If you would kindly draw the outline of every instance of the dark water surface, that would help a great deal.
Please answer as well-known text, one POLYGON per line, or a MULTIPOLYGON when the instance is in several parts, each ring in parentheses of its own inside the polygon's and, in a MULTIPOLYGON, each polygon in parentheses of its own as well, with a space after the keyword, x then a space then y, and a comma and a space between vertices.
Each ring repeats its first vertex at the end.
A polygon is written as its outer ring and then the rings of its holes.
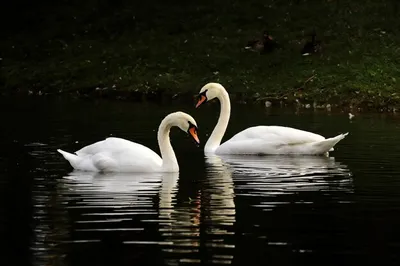
POLYGON ((303 156, 244 156, 204 157, 202 148, 215 124, 219 113, 219 104, 207 104, 196 110, 191 104, 185 106, 174 104, 162 105, 99 101, 37 99, 2 101, 0 205, 0 238, 3 243, 1 265, 203 265, 220 264, 249 265, 346 265, 365 262, 375 265, 400 265, 400 115, 362 114, 350 121, 345 113, 308 112, 298 113, 291 109, 267 110, 261 107, 233 106, 231 122, 224 140, 247 127, 260 124, 285 125, 315 132, 328 137, 349 131, 350 135, 339 143, 329 157, 303 156), (197 121, 202 145, 197 148, 185 133, 177 129, 172 131, 171 137, 181 170, 179 174, 108 174, 74 173, 68 163, 55 151, 58 147, 70 152, 109 136, 116 136, 136 141, 158 151, 156 132, 161 119, 168 113, 179 110, 190 113, 197 121))

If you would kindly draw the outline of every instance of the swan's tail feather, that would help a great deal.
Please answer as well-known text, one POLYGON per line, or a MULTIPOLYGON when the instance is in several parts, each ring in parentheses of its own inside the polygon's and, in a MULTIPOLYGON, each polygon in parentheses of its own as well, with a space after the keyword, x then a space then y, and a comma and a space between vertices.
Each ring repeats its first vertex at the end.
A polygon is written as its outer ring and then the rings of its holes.
POLYGON ((334 151, 334 148, 333 148, 338 142, 346 137, 349 133, 347 132, 348 133, 341 134, 337 136, 320 141, 314 144, 314 147, 318 149, 320 152, 318 153, 325 153, 330 151, 334 151))
POLYGON ((81 157, 80 159, 77 155, 66 152, 60 149, 57 149, 58 152, 63 155, 64 158, 70 163, 72 167, 76 169, 79 168, 78 165, 81 161, 81 157))

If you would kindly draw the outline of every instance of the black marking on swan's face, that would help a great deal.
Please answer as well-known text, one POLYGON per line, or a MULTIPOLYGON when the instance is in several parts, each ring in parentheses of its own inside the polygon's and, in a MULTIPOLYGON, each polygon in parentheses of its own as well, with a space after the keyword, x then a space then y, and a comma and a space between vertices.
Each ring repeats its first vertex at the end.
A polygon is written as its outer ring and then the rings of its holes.
POLYGON ((196 103, 196 108, 200 106, 200 105, 208 100, 207 97, 206 93, 207 93, 208 90, 207 89, 203 91, 204 92, 199 93, 198 98, 197 105, 196 103))

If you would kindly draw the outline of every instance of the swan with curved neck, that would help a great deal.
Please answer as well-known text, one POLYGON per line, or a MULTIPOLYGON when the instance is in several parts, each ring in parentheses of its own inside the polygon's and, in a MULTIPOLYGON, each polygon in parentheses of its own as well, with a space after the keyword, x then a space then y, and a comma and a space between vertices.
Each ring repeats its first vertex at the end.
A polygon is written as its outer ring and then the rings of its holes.
POLYGON ((182 112, 176 112, 168 115, 163 119, 159 127, 157 136, 161 157, 149 148, 137 143, 120 138, 111 137, 87 146, 77 151, 73 154, 58 149, 57 151, 62 154, 75 170, 101 172, 179 172, 179 166, 173 149, 171 145, 169 134, 172 127, 177 126, 183 131, 188 132, 198 145, 200 141, 197 135, 197 122, 189 115, 182 112))
POLYGON ((198 96, 198 101, 195 108, 206 102, 216 98, 220 101, 221 109, 218 121, 204 148, 204 153, 229 154, 254 154, 258 155, 269 154, 308 154, 310 155, 325 154, 330 151, 333 151, 333 147, 349 133, 341 134, 335 137, 327 139, 321 135, 293 128, 280 126, 256 126, 248 128, 236 134, 232 138, 221 144, 222 139, 229 123, 231 108, 229 95, 225 88, 219 83, 208 83, 202 87, 198 96))

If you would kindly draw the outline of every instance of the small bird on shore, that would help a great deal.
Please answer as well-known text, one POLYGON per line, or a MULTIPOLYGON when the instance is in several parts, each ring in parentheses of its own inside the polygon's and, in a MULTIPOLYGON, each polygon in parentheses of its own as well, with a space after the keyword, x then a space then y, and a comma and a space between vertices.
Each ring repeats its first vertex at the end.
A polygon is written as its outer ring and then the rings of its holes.
POLYGON ((249 41, 245 47, 245 49, 261 53, 262 54, 266 53, 271 52, 280 45, 273 39, 273 38, 269 33, 268 31, 264 31, 262 39, 257 39, 249 41))
POLYGON ((305 56, 306 56, 319 52, 321 48, 321 41, 317 41, 316 38, 316 33, 315 31, 310 35, 312 36, 312 40, 307 42, 304 46, 301 52, 302 55, 305 56))

